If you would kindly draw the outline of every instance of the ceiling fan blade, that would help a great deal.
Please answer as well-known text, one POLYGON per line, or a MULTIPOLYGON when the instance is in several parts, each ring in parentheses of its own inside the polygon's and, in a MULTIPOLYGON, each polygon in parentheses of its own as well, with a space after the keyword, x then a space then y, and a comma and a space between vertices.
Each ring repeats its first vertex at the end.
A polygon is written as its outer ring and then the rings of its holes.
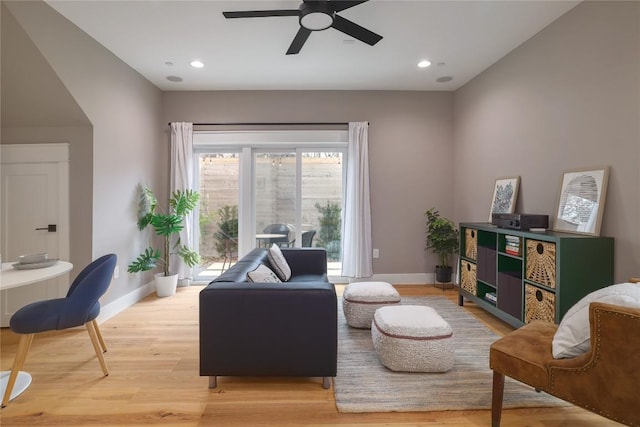
POLYGON ((298 54, 311 33, 311 31, 301 26, 300 28, 286 53, 287 55, 294 54, 298 54))
POLYGON ((244 11, 222 12, 225 18, 242 18, 265 17, 288 16, 299 16, 299 12, 298 8, 293 10, 273 10, 251 11, 244 11))
POLYGON ((339 12, 355 6, 368 1, 369 0, 351 1, 334 0, 329 2, 329 3, 335 12, 339 12))
POLYGON ((372 46, 379 42, 383 37, 357 24, 338 15, 335 15, 332 27, 363 42, 372 46))

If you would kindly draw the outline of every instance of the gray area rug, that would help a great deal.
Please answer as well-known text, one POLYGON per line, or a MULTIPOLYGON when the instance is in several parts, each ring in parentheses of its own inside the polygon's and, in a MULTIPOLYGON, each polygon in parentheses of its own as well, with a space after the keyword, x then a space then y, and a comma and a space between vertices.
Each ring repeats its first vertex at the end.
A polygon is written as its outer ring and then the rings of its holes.
MULTIPOLYGON (((338 332, 339 338, 337 375, 334 380, 335 400, 339 412, 394 412, 487 409, 491 408, 492 371, 489 367, 489 347, 499 336, 490 330, 479 320, 445 297, 402 297, 402 304, 426 305, 434 308, 451 326, 454 332, 455 348, 455 367, 447 373, 402 373, 389 370, 381 364, 372 343, 370 330, 352 328, 347 325, 342 310, 342 301, 338 300, 338 332)), ((533 407, 566 406, 566 402, 543 393, 538 393, 533 388, 506 377, 503 407, 533 407)))

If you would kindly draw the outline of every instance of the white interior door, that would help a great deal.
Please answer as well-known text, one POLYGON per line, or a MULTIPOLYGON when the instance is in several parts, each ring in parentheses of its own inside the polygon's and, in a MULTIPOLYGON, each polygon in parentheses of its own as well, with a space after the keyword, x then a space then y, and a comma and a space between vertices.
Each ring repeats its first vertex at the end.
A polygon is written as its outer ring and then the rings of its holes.
MULTIPOLYGON (((29 144, 27 145, 2 145, 1 182, 1 250, 3 262, 17 262, 19 255, 46 252, 52 258, 69 259, 68 194, 68 144, 29 144)), ((20 308, 29 303, 40 300, 65 296, 69 283, 68 274, 58 278, 0 292, 0 322, 2 327, 8 326, 11 315, 20 308)))

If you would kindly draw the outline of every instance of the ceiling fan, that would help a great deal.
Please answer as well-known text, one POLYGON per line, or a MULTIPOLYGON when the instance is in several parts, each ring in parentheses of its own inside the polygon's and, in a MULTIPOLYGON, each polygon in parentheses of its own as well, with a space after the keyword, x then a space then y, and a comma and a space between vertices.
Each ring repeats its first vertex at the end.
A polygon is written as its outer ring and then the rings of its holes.
POLYGON ((333 1, 304 0, 298 9, 263 10, 259 11, 243 11, 223 12, 224 18, 245 18, 287 16, 298 16, 300 28, 286 53, 287 55, 299 53, 312 31, 321 31, 331 27, 372 46, 379 42, 383 37, 345 18, 341 17, 337 13, 365 2, 369 0, 353 1, 331 0, 333 1))

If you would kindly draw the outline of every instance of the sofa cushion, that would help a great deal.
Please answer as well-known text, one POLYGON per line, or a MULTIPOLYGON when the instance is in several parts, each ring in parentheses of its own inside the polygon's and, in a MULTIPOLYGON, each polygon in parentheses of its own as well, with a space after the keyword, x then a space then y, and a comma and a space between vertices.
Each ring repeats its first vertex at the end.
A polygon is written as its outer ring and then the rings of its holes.
POLYGON ((278 277, 271 269, 264 265, 260 265, 254 270, 249 272, 247 275, 250 282, 265 283, 280 283, 282 282, 278 277))
POLYGON ((283 254, 278 245, 274 243, 271 248, 269 248, 267 256, 270 263, 274 271, 280 279, 282 281, 288 281, 291 276, 291 269, 288 264, 283 254))
POLYGON ((640 284, 624 283, 602 288, 587 295, 567 311, 560 324, 552 342, 553 358, 567 358, 574 357, 587 352, 590 348, 590 337, 589 306, 591 302, 600 302, 634 308, 640 308, 640 284))

